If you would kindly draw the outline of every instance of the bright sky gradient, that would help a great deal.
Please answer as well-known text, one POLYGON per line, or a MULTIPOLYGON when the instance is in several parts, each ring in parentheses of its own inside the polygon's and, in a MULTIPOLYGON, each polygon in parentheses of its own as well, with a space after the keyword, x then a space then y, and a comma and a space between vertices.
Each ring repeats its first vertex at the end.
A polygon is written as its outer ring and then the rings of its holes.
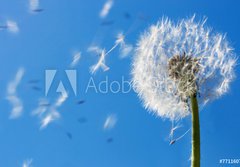
MULTIPOLYGON (((139 36, 149 26, 156 23, 161 16, 166 16, 176 21, 182 18, 189 17, 195 14, 197 18, 208 17, 207 25, 222 33, 226 33, 227 37, 235 49, 238 56, 240 52, 240 12, 239 8, 240 2, 236 0, 204 0, 200 1, 194 0, 117 0, 113 1, 97 0, 39 0, 39 7, 45 10, 37 14, 29 11, 29 0, 0 0, 0 26, 5 25, 8 19, 14 21, 18 24, 18 32, 0 30, 0 56, 1 60, 0 73, 0 167, 22 167, 24 162, 31 161, 33 167, 183 167, 190 166, 191 144, 191 132, 170 147, 168 137, 171 127, 171 122, 164 120, 148 113, 143 107, 134 90, 127 94, 119 93, 115 94, 110 92, 106 94, 96 93, 91 89, 85 94, 86 86, 92 76, 96 84, 107 78, 111 81, 121 81, 123 76, 127 81, 131 79, 130 71, 131 67, 132 54, 124 59, 119 57, 119 46, 106 57, 106 63, 110 69, 104 73, 100 68, 95 74, 90 74, 90 67, 96 63, 99 57, 87 51, 90 45, 95 44, 108 50, 113 46, 119 32, 127 33, 126 42, 135 46, 139 36), (61 78, 66 83, 69 90, 69 98, 58 109, 61 115, 59 119, 48 126, 40 131, 40 119, 32 114, 33 110, 37 107, 39 98, 46 98, 53 104, 58 96, 55 91, 61 78), (25 72, 20 83, 17 88, 17 95, 23 103, 23 113, 18 119, 9 119, 12 106, 7 100, 7 87, 10 81, 14 80, 16 74, 19 68, 23 68, 25 72), (78 93, 76 97, 73 93, 63 71, 68 69, 77 69, 78 93), (47 98, 44 91, 45 70, 59 70, 47 98), (70 67, 73 59, 73 55, 80 52, 81 56, 74 68, 70 67), (28 80, 32 79, 41 81, 33 85, 42 90, 34 90, 28 80), (106 9, 108 13, 100 14, 106 2, 111 3, 106 9), (105 128, 105 120, 110 117, 115 119, 105 128), (75 104, 79 100, 85 100, 85 104, 75 104), (114 23, 106 26, 101 24, 104 23, 114 23)), ((240 158, 240 151, 239 117, 240 81, 238 76, 240 70, 237 66, 236 71, 237 77, 232 85, 229 93, 220 99, 208 105, 201 110, 201 157, 202 167, 214 167, 221 166, 218 160, 226 158, 240 158)), ((191 118, 189 117, 181 121, 182 127, 173 134, 177 137, 183 134, 191 125, 191 118)))

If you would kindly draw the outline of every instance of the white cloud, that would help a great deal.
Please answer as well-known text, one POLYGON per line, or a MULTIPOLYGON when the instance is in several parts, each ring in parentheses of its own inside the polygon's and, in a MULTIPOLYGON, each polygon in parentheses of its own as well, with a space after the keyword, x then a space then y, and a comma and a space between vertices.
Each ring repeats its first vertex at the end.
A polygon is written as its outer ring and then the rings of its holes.
POLYGON ((114 1, 113 3, 113 0, 107 0, 104 5, 100 13, 100 17, 103 18, 105 18, 108 14, 113 5, 114 1))
POLYGON ((7 89, 7 94, 6 99, 11 103, 13 107, 10 116, 10 118, 17 118, 22 115, 23 109, 23 105, 21 100, 17 95, 17 88, 20 83, 25 72, 26 71, 22 68, 20 68, 17 72, 14 80, 9 83, 7 89))
POLYGON ((106 120, 105 120, 103 128, 107 130, 109 130, 115 127, 116 122, 117 124, 117 119, 116 115, 110 114, 112 115, 107 116, 106 120))
POLYGON ((19 32, 19 28, 17 23, 16 22, 11 20, 7 20, 7 21, 6 25, 9 32, 14 33, 18 33, 19 32))

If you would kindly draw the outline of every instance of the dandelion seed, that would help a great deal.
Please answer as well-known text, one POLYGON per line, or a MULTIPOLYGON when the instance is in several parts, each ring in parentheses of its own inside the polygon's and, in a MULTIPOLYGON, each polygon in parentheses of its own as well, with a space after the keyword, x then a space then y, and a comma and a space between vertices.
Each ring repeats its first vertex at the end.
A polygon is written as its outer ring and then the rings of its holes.
POLYGON ((6 25, 1 25, 0 28, 0 30, 4 30, 8 28, 6 25))
POLYGON ((93 52, 100 55, 100 57, 98 61, 95 65, 91 66, 90 69, 91 73, 95 73, 100 67, 104 70, 102 71, 108 71, 110 69, 105 63, 106 56, 108 55, 120 45, 120 57, 123 58, 130 54, 133 48, 132 45, 126 44, 124 40, 125 38, 125 36, 121 33, 120 32, 117 36, 116 41, 115 39, 115 43, 106 53, 105 49, 101 49, 100 47, 96 46, 92 46, 88 48, 89 53, 90 52, 93 52))
POLYGON ((82 124, 87 122, 87 118, 83 117, 81 117, 77 119, 78 122, 82 124))
POLYGON ((113 5, 114 1, 112 0, 107 0, 102 9, 100 13, 100 17, 103 18, 105 18, 108 14, 113 5))
POLYGON ((40 120, 40 129, 44 129, 45 128, 51 123, 55 121, 61 117, 60 112, 59 113, 58 108, 60 108, 66 100, 68 98, 68 94, 65 92, 60 95, 52 105, 51 106, 47 99, 40 99, 38 105, 38 107, 34 110, 33 110, 32 114, 38 116, 40 120))
POLYGON ((68 132, 66 132, 67 137, 71 140, 72 140, 73 136, 72 137, 72 133, 68 132))
POLYGON ((39 0, 29 0, 29 7, 30 11, 31 11, 35 10, 39 8, 39 0))
POLYGON ((125 35, 124 37, 123 33, 119 33, 118 35, 117 33, 117 37, 115 43, 116 44, 120 44, 124 43, 125 35))
POLYGON ((81 56, 81 52, 76 52, 75 54, 74 52, 73 59, 70 66, 72 67, 72 68, 76 66, 80 60, 81 56))
POLYGON ((68 96, 67 92, 63 92, 65 93, 62 93, 56 101, 54 105, 55 107, 59 107, 65 102, 68 97, 68 96))
POLYGON ((32 165, 31 166, 32 162, 32 159, 28 160, 25 160, 23 163, 22 167, 31 167, 32 165))
POLYGON ((120 57, 123 58, 124 58, 129 55, 132 50, 133 50, 133 46, 129 44, 128 45, 125 41, 125 37, 123 33, 119 33, 117 36, 115 43, 115 44, 112 48, 111 50, 110 48, 110 52, 116 48, 116 47, 120 45, 120 57))
POLYGON ((184 134, 179 137, 174 140, 177 141, 178 141, 184 137, 191 129, 188 129, 184 134))
POLYGON ((52 109, 51 110, 51 111, 41 119, 41 125, 40 129, 46 128, 48 125, 49 124, 57 119, 61 118, 60 117, 60 115, 56 110, 52 109))
POLYGON ((116 41, 115 39, 115 43, 109 51, 107 51, 106 55, 110 54, 117 46, 122 45, 126 42, 124 42, 125 36, 121 33, 120 32, 117 36, 116 41))
POLYGON ((39 0, 29 0, 29 8, 30 12, 35 13, 43 12, 45 10, 41 8, 39 6, 39 0))
POLYGON ((130 13, 126 12, 124 14, 124 18, 126 19, 130 19, 131 17, 130 13))
POLYGON ((125 45, 121 46, 120 51, 120 58, 124 58, 128 56, 132 53, 133 49, 133 46, 128 44, 123 44, 125 45))
POLYGON ((92 52, 97 54, 101 54, 103 50, 103 49, 97 46, 90 46, 87 50, 88 52, 92 52))
POLYGON ((11 20, 7 20, 6 26, 8 31, 12 33, 18 33, 19 32, 19 28, 17 23, 16 22, 11 20))
POLYGON ((30 84, 36 84, 40 82, 40 80, 36 79, 32 79, 27 82, 30 84))
POLYGON ((114 21, 112 20, 104 20, 106 21, 102 21, 101 24, 103 26, 109 26, 114 24, 114 21))
POLYGON ((93 75, 100 67, 101 69, 102 67, 103 71, 108 71, 110 69, 107 65, 106 67, 105 60, 106 54, 104 49, 101 53, 100 57, 98 61, 95 65, 91 66, 90 70, 93 75))
POLYGON ((50 105, 49 104, 48 100, 44 99, 39 99, 38 106, 35 110, 33 110, 32 114, 35 115, 39 116, 40 117, 46 112, 50 105))
POLYGON ((111 137, 107 138, 107 143, 111 143, 115 140, 111 137))
POLYGON ((169 144, 169 145, 173 145, 176 141, 177 140, 171 140, 169 144))
POLYGON ((11 112, 10 117, 11 119, 15 119, 21 116, 23 109, 22 101, 17 96, 11 95, 9 96, 7 96, 7 100, 12 104, 13 108, 11 112))
POLYGON ((114 114, 110 115, 106 118, 103 128, 107 130, 109 130, 115 127, 116 122, 117 124, 117 119, 116 115, 112 115, 114 114))
POLYGON ((78 100, 77 103, 78 104, 80 105, 85 103, 87 101, 83 100, 78 100))
POLYGON ((17 88, 21 81, 24 75, 25 71, 23 68, 20 68, 17 72, 14 80, 9 83, 7 89, 7 94, 6 99, 12 104, 13 108, 10 115, 10 118, 14 119, 20 117, 23 111, 23 105, 21 100, 17 95, 17 88))
POLYGON ((172 121, 172 125, 169 136, 170 140, 172 140, 174 135, 174 132, 182 126, 180 125, 178 125, 174 126, 174 121, 172 121))
POLYGON ((100 48, 101 47, 96 46, 92 46, 88 48, 88 51, 91 52, 96 53, 94 54, 100 55, 99 58, 98 62, 94 65, 90 67, 90 71, 92 74, 96 72, 99 68, 102 68, 104 72, 105 71, 109 70, 109 69, 108 65, 107 67, 105 63, 106 52, 105 50, 100 48))

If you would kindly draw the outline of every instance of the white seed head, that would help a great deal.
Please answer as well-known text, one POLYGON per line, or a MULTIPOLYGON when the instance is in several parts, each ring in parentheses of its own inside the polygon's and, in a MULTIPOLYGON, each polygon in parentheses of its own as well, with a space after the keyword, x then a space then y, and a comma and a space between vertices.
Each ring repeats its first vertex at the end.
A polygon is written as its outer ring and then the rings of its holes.
POLYGON ((135 90, 142 100, 146 108, 154 112, 159 116, 173 120, 180 119, 188 115, 189 113, 188 97, 196 93, 200 94, 199 101, 200 105, 203 105, 210 101, 219 97, 228 91, 230 82, 234 79, 234 68, 236 60, 233 50, 226 39, 225 35, 213 32, 211 29, 205 26, 206 19, 200 22, 195 22, 195 15, 191 19, 182 19, 177 24, 167 18, 164 18, 155 25, 153 25, 140 37, 133 62, 132 68, 133 84, 135 90))

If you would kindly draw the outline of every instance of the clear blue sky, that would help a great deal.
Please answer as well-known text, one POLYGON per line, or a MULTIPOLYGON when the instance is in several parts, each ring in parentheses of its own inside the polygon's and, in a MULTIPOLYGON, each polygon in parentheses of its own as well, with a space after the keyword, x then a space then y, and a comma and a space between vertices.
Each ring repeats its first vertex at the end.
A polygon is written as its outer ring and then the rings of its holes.
MULTIPOLYGON (((105 20, 114 21, 113 26, 100 26, 101 20, 98 15, 106 0, 40 0, 40 6, 45 9, 44 12, 35 15, 28 13, 28 0, 0 0, 0 24, 4 24, 8 18, 17 22, 20 30, 18 34, 14 34, 4 31, 0 31, 0 56, 1 60, 0 71, 0 167, 20 167, 25 159, 33 159, 32 166, 37 167, 183 167, 190 166, 191 140, 190 133, 170 147, 168 139, 171 123, 148 113, 143 107, 137 96, 133 91, 127 94, 117 93, 97 94, 92 91, 85 94, 84 90, 90 78, 89 67, 97 61, 97 57, 86 51, 93 41, 102 47, 109 48, 113 45, 116 34, 120 31, 126 32, 132 26, 126 39, 128 43, 135 44, 140 33, 163 16, 167 16, 174 20, 195 14, 199 17, 208 16, 207 24, 219 32, 226 33, 237 54, 240 53, 240 13, 239 8, 240 2, 236 0, 204 0, 200 1, 194 0, 116 0, 113 7, 105 20), (71 95, 59 110, 61 114, 61 118, 43 130, 39 130, 39 120, 30 114, 38 103, 38 99, 45 96, 43 91, 32 90, 27 82, 32 79, 40 79, 39 87, 44 88, 44 73, 46 69, 56 69, 62 72, 69 67, 72 57, 72 53, 75 49, 82 51, 82 57, 77 67, 78 73, 78 96, 71 95), (5 98, 7 85, 14 77, 19 67, 24 67, 26 72, 17 91, 24 104, 24 112, 20 118, 13 120, 8 119, 12 107, 5 98), (103 130, 104 122, 108 114, 116 114, 118 119, 116 126, 107 132, 103 130), (79 117, 86 117, 88 122, 81 124, 76 122, 79 117), (74 104, 77 99, 85 99, 87 103, 80 105, 74 104), (146 21, 136 21, 139 15, 146 15, 146 21), (66 136, 65 131, 72 132, 72 140, 66 136), (110 136, 114 139, 112 143, 105 142, 110 136), (132 16, 128 19, 124 18, 126 11, 132 16)), ((240 96, 240 81, 237 77, 229 93, 220 99, 206 106, 201 112, 201 133, 202 167, 215 167, 220 166, 219 159, 226 158, 240 158, 240 136, 239 132, 240 126, 239 122, 240 116, 239 102, 240 96)), ((130 80, 131 56, 120 60, 117 48, 107 59, 107 63, 111 69, 106 72, 99 71, 93 76, 95 81, 100 83, 107 75, 110 81, 116 80, 120 81, 122 76, 130 80)), ((174 135, 179 136, 190 127, 190 116, 182 121, 183 127, 174 135)), ((57 95, 53 91, 47 97, 51 102, 57 95)), ((238 76, 240 71, 237 66, 236 72, 238 76)))

